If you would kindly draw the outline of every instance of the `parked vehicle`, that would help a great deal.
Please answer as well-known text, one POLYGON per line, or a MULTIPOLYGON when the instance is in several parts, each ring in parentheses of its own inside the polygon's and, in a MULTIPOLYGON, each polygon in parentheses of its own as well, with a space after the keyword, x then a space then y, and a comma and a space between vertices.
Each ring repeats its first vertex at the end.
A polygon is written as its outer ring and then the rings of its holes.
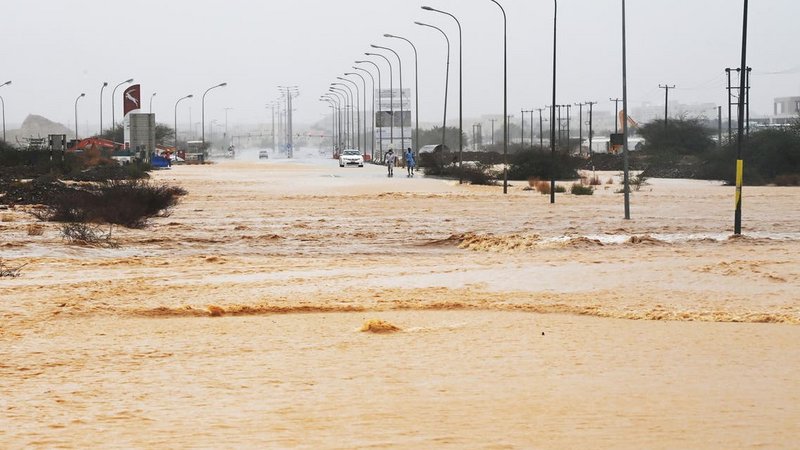
POLYGON ((259 151, 259 159, 267 159, 269 158, 269 154, 268 151, 264 150, 260 150, 262 151, 259 151))

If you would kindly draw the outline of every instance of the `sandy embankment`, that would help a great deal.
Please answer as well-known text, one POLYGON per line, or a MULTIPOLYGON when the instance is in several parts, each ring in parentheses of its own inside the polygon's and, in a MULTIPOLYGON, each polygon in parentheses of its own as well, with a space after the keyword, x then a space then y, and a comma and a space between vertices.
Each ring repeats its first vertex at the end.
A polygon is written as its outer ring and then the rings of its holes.
POLYGON ((332 165, 270 163, 251 165, 231 163, 207 167, 177 167, 156 177, 180 183, 191 193, 169 218, 158 219, 149 230, 119 230, 120 249, 73 248, 60 242, 56 226, 48 224, 43 236, 27 236, 29 217, 19 210, 4 212, 0 258, 27 265, 21 278, 0 280, 1 408, 8 413, 0 422, 0 441, 12 445, 95 445, 112 439, 124 446, 190 446, 212 439, 276 446, 466 446, 470 444, 631 447, 686 446, 695 447, 790 446, 799 421, 797 368, 800 313, 800 190, 754 187, 745 190, 745 238, 730 240, 732 191, 709 183, 659 180, 633 195, 633 221, 623 221, 621 198, 613 186, 590 197, 560 196, 555 207, 517 182, 506 197, 497 188, 461 187, 437 180, 384 178, 379 167, 343 171, 332 165), (368 318, 385 318, 403 331, 377 337, 357 332, 368 318))

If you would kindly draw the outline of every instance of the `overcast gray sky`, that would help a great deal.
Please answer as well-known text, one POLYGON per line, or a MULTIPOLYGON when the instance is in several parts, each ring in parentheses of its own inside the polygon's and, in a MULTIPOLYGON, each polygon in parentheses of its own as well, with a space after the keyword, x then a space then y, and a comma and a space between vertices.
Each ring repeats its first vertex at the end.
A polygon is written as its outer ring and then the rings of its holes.
MULTIPOLYGON (((78 93, 88 94, 79 104, 80 123, 99 123, 99 93, 103 80, 113 85, 133 76, 142 86, 142 100, 146 106, 152 92, 158 92, 153 102, 158 121, 172 124, 175 100, 191 92, 196 98, 181 104, 179 122, 187 123, 189 107, 196 122, 200 115, 200 96, 207 87, 225 81, 229 86, 210 93, 206 100, 206 119, 223 121, 227 107, 231 123, 267 121, 266 104, 277 97, 277 84, 299 85, 301 96, 296 102, 298 122, 318 121, 328 108, 317 100, 334 78, 349 69, 373 43, 392 46, 404 57, 404 84, 410 87, 413 81, 412 51, 401 41, 381 37, 385 32, 405 36, 417 44, 420 54, 420 117, 423 122, 440 120, 443 90, 445 45, 437 32, 412 24, 418 20, 441 26, 453 40, 450 117, 457 115, 457 28, 449 17, 419 9, 424 4, 450 11, 462 20, 464 36, 464 114, 469 117, 502 112, 502 15, 490 0, 310 0, 274 1, 141 0, 136 2, 88 0, 4 0, 0 28, 0 81, 13 80, 13 85, 1 88, 8 124, 18 124, 31 112, 66 124, 73 123, 73 104, 78 93)), ((629 94, 632 105, 647 101, 664 103, 660 82, 679 86, 670 96, 678 101, 725 103, 724 68, 740 65, 742 0, 628 0, 629 94)), ((620 0, 561 0, 559 10, 559 103, 599 100, 598 109, 613 109, 607 98, 621 95, 620 0)), ((752 112, 771 113, 773 97, 800 95, 800 41, 797 37, 800 0, 757 0, 750 2, 750 36, 748 64, 753 68, 752 112)), ((553 3, 548 0, 504 0, 509 17, 509 112, 549 104, 553 3)), ((104 98, 106 124, 111 120, 111 100, 108 88, 104 98)), ((121 88, 116 103, 121 115, 121 88)))

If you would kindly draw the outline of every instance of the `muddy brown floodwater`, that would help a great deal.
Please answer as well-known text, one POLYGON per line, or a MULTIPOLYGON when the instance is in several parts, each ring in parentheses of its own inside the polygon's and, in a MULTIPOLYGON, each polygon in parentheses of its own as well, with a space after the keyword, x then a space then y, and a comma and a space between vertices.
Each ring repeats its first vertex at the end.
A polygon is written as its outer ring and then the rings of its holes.
POLYGON ((271 161, 176 167, 153 178, 183 186, 190 192, 169 217, 158 218, 145 230, 113 230, 118 248, 80 247, 62 242, 57 224, 44 224, 43 235, 28 235, 33 219, 23 207, 0 211, 0 259, 13 266, 24 265, 19 278, 0 278, 0 448, 105 447, 150 448, 796 448, 800 428, 800 188, 745 188, 743 237, 731 238, 733 190, 715 183, 681 180, 654 180, 632 195, 632 221, 623 220, 619 184, 601 186, 593 196, 559 195, 556 203, 514 181, 507 196, 497 187, 472 187, 423 177, 386 179, 382 167, 342 169, 329 161, 271 161))

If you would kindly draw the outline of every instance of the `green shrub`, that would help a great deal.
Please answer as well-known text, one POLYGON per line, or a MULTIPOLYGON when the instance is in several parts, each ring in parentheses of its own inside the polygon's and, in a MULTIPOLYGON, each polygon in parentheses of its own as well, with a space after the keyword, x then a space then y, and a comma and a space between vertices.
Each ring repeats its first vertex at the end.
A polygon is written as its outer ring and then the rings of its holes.
POLYGON ((595 189, 591 186, 585 186, 579 183, 573 183, 569 192, 574 195, 593 195, 595 189))

